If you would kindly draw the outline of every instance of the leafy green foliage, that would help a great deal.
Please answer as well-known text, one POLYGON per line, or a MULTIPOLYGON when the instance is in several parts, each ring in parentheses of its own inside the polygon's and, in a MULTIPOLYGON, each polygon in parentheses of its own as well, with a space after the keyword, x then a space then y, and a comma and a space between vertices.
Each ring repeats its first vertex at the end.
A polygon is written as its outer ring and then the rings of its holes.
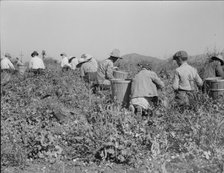
POLYGON ((102 98, 95 94, 90 94, 84 82, 80 79, 80 75, 78 71, 73 71, 61 72, 57 64, 48 63, 47 70, 44 74, 36 76, 27 72, 22 77, 18 74, 14 74, 10 76, 10 80, 1 87, 1 166, 24 165, 29 161, 44 161, 49 163, 53 163, 61 161, 70 161, 77 160, 88 163, 100 163, 109 162, 132 166, 138 169, 143 168, 155 172, 173 169, 174 165, 173 160, 176 164, 183 163, 193 166, 195 170, 201 169, 205 167, 212 172, 214 169, 208 165, 216 165, 216 168, 221 172, 223 168, 224 158, 224 99, 213 100, 201 93, 194 93, 190 106, 180 108, 173 100, 174 94, 171 88, 171 77, 164 78, 166 85, 166 93, 162 93, 162 97, 168 98, 169 102, 169 107, 165 108, 161 105, 153 111, 152 115, 145 117, 139 121, 134 114, 110 101, 110 92, 104 92, 105 96, 102 98))

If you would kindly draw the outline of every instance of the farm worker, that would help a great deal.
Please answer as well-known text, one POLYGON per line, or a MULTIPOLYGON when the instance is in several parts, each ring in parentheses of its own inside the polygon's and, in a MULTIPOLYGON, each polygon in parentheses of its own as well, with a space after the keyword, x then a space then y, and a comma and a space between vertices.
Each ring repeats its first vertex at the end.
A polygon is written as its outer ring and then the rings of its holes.
POLYGON ((70 69, 71 68, 71 64, 69 64, 69 60, 66 54, 67 53, 62 53, 59 55, 63 58, 62 59, 61 63, 62 71, 66 71, 70 69))
POLYGON ((108 59, 104 60, 99 63, 99 67, 97 72, 97 76, 98 84, 104 85, 108 86, 111 85, 111 81, 109 80, 114 79, 113 73, 114 67, 114 63, 119 59, 123 59, 120 56, 120 51, 119 49, 115 49, 110 53, 110 57, 108 59))
POLYGON ((32 58, 31 59, 29 63, 29 69, 36 74, 40 74, 43 69, 44 71, 45 67, 44 62, 43 62, 42 58, 39 57, 38 55, 39 55, 37 51, 34 51, 31 55, 32 58))
POLYGON ((196 69, 188 64, 187 62, 188 58, 188 55, 186 51, 179 51, 174 54, 173 58, 176 62, 179 67, 175 70, 174 78, 173 83, 173 88, 175 92, 175 98, 177 102, 181 105, 189 105, 189 99, 191 95, 192 97, 192 92, 196 90, 197 89, 195 85, 196 83, 200 88, 203 84, 203 82, 198 73, 196 69))
POLYGON ((139 116, 141 116, 143 112, 151 110, 155 107, 158 101, 158 94, 157 90, 159 89, 163 89, 164 88, 164 84, 154 71, 150 70, 152 69, 150 64, 143 63, 139 63, 141 64, 138 64, 139 69, 137 70, 139 71, 135 76, 132 81, 131 88, 131 98, 130 105, 129 109, 134 113, 135 113, 137 109, 137 116, 140 118, 139 116))
POLYGON ((23 75, 26 69, 23 62, 18 58, 20 57, 16 57, 15 63, 16 67, 21 75, 23 75))
POLYGON ((204 68, 203 67, 201 74, 202 72, 202 78, 203 80, 207 78, 218 77, 224 77, 224 73, 222 65, 223 67, 224 63, 224 59, 222 55, 218 55, 216 56, 212 56, 205 65, 204 68))
POLYGON ((77 58, 73 56, 71 57, 70 57, 68 61, 71 66, 71 69, 74 70, 75 70, 78 64, 78 58, 77 58))
POLYGON ((80 66, 81 77, 86 81, 88 82, 91 81, 95 81, 96 83, 97 75, 98 64, 95 58, 91 55, 87 54, 83 54, 79 60, 79 65, 77 66, 80 66))
POLYGON ((6 71, 10 72, 8 71, 12 70, 15 70, 15 68, 11 61, 10 62, 11 58, 11 55, 9 53, 5 53, 5 57, 4 55, 3 59, 1 59, 1 70, 6 71))
POLYGON ((16 62, 16 66, 23 66, 24 65, 21 60, 17 57, 16 56, 15 64, 16 62))

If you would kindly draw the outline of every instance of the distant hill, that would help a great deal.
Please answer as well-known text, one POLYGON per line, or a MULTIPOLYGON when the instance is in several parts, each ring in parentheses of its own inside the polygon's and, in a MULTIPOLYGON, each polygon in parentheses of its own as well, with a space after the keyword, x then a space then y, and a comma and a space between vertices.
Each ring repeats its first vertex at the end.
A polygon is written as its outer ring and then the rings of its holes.
MULTIPOLYGON (((114 65, 120 67, 118 68, 125 71, 129 73, 129 77, 133 77, 137 72, 137 64, 141 62, 150 63, 152 64, 152 70, 156 72, 157 72, 157 74, 165 73, 172 75, 172 71, 173 73, 176 67, 177 69, 177 64, 173 61, 172 57, 169 58, 164 60, 154 57, 141 55, 136 53, 131 53, 133 54, 128 54, 121 57, 124 59, 118 60, 114 65)), ((208 58, 208 56, 203 54, 199 55, 191 56, 189 56, 188 62, 193 66, 198 69, 199 72, 201 69, 204 65, 208 58)))
POLYGON ((165 61, 154 57, 141 55, 136 53, 131 53, 133 54, 127 54, 121 57, 124 58, 119 60, 115 63, 115 67, 116 66, 120 67, 118 68, 125 71, 129 73, 129 77, 133 77, 133 75, 137 73, 137 64, 141 62, 142 63, 151 63, 152 65, 153 70, 156 70, 159 65, 165 61))

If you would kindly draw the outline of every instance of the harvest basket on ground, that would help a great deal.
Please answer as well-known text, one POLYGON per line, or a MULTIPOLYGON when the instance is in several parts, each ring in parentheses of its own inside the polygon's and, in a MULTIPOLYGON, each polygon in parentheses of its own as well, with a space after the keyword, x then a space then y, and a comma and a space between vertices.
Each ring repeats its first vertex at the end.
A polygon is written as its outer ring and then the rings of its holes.
POLYGON ((127 79, 128 75, 128 73, 123 71, 114 70, 113 73, 114 78, 119 79, 123 79, 123 80, 127 79))
POLYGON ((114 79, 111 81, 112 93, 112 99, 117 103, 122 104, 120 105, 127 108, 129 105, 131 90, 131 81, 130 79, 122 80, 118 79, 114 79))
POLYGON ((208 95, 214 99, 218 99, 219 97, 224 96, 224 78, 220 77, 216 77, 212 78, 206 78, 205 81, 204 85, 205 91, 208 95))

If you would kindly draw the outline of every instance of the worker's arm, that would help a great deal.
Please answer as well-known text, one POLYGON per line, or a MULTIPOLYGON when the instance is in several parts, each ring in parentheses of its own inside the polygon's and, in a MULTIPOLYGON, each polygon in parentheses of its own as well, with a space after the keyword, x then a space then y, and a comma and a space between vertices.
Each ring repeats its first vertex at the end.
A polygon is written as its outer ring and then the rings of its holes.
POLYGON ((218 65, 215 70, 216 70, 216 76, 220 77, 224 77, 224 73, 223 69, 221 65, 218 65))
POLYGON ((65 66, 64 65, 63 58, 61 62, 61 67, 65 66))
POLYGON ((43 70, 44 68, 45 70, 45 65, 42 59, 42 66, 41 64, 43 70))
POLYGON ((197 72, 196 71, 195 81, 197 85, 197 86, 201 87, 203 84, 203 82, 201 78, 197 72))
POLYGON ((29 63, 29 68, 32 69, 33 67, 33 63, 32 58, 29 63))
POLYGON ((85 75, 84 69, 83 66, 83 64, 80 69, 81 77, 84 77, 85 75))
POLYGON ((113 73, 113 62, 109 62, 111 63, 108 63, 106 74, 107 79, 113 79, 114 78, 113 73))
POLYGON ((8 64, 10 68, 11 69, 15 70, 15 68, 13 64, 12 64, 10 60, 9 59, 8 64))
POLYGON ((66 57, 65 65, 69 67, 71 67, 71 65, 66 57))
POLYGON ((177 71, 175 71, 173 82, 173 86, 172 86, 174 90, 178 90, 179 86, 179 75, 177 71))
POLYGON ((18 61, 17 64, 19 66, 23 66, 24 64, 20 61, 18 61))
POLYGON ((152 80, 156 85, 157 86, 161 89, 163 89, 165 86, 162 80, 158 77, 156 73, 153 72, 153 74, 151 78, 152 80))

